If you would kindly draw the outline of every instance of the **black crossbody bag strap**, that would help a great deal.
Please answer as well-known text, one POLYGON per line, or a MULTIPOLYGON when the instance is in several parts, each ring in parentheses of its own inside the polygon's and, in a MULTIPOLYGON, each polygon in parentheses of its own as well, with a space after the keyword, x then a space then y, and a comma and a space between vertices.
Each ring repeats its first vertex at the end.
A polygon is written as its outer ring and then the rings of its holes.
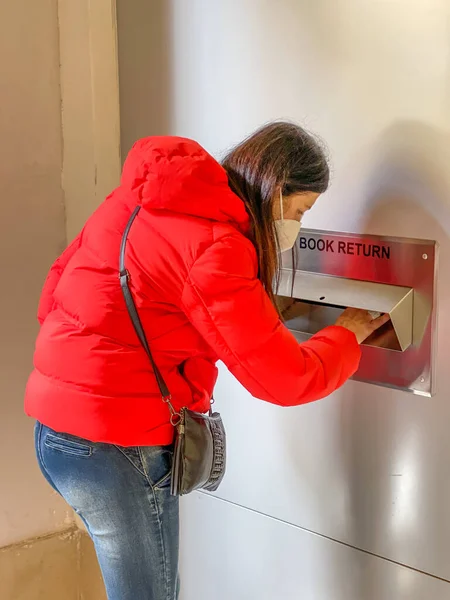
POLYGON ((171 403, 171 395, 163 377, 153 358, 143 326, 141 321, 129 286, 130 280, 130 276, 128 271, 125 266, 126 249, 129 232, 134 221, 140 210, 140 206, 137 206, 133 212, 127 224, 122 237, 119 258, 119 275, 120 283, 127 309, 137 336, 148 357, 154 373, 161 395, 162 399, 168 406, 172 417, 171 421, 174 425, 173 417, 178 416, 171 403))
POLYGON ((130 276, 125 264, 127 241, 131 227, 141 207, 137 207, 133 212, 126 226, 120 246, 119 269, 120 283, 127 309, 136 333, 147 355, 151 365, 163 400, 167 405, 170 412, 170 422, 175 428, 173 459, 171 471, 171 484, 170 491, 173 496, 183 495, 195 490, 203 489, 209 492, 216 491, 222 480, 226 469, 226 434, 220 415, 211 411, 209 416, 183 408, 179 413, 174 410, 168 388, 153 358, 138 312, 130 287, 130 276))

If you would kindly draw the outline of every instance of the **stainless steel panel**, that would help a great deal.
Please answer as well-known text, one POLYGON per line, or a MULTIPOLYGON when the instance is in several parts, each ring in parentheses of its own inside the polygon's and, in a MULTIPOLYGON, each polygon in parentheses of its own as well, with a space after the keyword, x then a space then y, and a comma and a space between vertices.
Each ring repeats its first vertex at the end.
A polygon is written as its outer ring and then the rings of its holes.
POLYGON ((450 584, 275 520, 207 496, 196 494, 182 500, 181 571, 182 589, 181 600, 411 600, 444 600, 450 597, 450 584))
MULTIPOLYGON (((364 345, 360 367, 354 378, 358 380, 429 396, 433 395, 435 386, 434 357, 436 318, 436 299, 435 286, 437 263, 437 245, 435 241, 329 232, 314 230, 303 230, 293 254, 285 253, 283 257, 283 268, 279 291, 280 296, 291 296, 305 301, 342 307, 349 306, 380 312, 388 312, 391 316, 391 324, 374 336, 364 345)), ((303 341, 340 314, 335 310, 321 311, 315 310, 313 314, 317 327, 303 326, 307 316, 303 313, 302 322, 292 323, 292 328, 299 341, 303 341)))
MULTIPOLYGON (((449 369, 450 311, 445 307, 450 290, 450 178, 448 26, 450 3, 445 0, 374 2, 351 0, 344 2, 265 2, 234 0, 223 2, 167 0, 162 20, 154 2, 121 2, 124 11, 139 4, 154 16, 151 24, 145 14, 138 28, 157 25, 158 36, 135 35, 129 18, 129 39, 155 41, 153 54, 165 79, 154 94, 155 69, 148 68, 149 52, 136 52, 124 67, 126 82, 134 77, 135 87, 128 85, 129 106, 134 122, 130 135, 130 114, 123 134, 129 139, 155 129, 194 137, 218 155, 262 122, 283 114, 318 131, 331 147, 334 169, 333 186, 306 217, 309 226, 439 239, 441 246, 439 334, 437 358, 438 392, 432 400, 354 381, 328 399, 306 406, 285 410, 254 400, 223 367, 215 394, 218 408, 223 412, 229 439, 229 470, 220 495, 426 571, 450 578, 450 435, 449 369), (165 107, 162 116, 156 105, 135 110, 137 99, 148 95, 165 107), (165 94, 167 80, 174 93, 165 94), (238 26, 246 21, 255 27, 238 26)), ((277 587, 270 597, 272 569, 283 586, 309 576, 302 569, 302 560, 316 573, 325 555, 312 549, 304 556, 257 521, 251 531, 216 508, 194 507, 187 498, 185 524, 191 527, 183 542, 185 600, 236 600, 229 587, 236 578, 242 599, 283 598, 277 587), (247 542, 250 535, 257 542, 252 546, 247 542)), ((415 583, 403 597, 446 600, 450 595, 446 588, 430 591, 415 583)), ((383 354, 392 373, 397 371, 394 352, 383 354)), ((390 268, 385 258, 374 263, 375 275, 390 268)), ((340 559, 338 554, 325 565, 333 577, 340 559)), ((313 596, 314 600, 337 600, 333 593, 313 596)), ((419 276, 423 263, 418 249, 415 267, 419 276)), ((395 587, 387 599, 396 600, 402 596, 395 587)), ((350 253, 345 262, 350 277, 353 257, 350 253)), ((362 582, 369 576, 369 569, 360 569, 362 582)), ((366 600, 364 587, 357 600, 366 600)), ((382 582, 384 572, 374 574, 382 582)), ((304 600, 300 592, 292 597, 304 600)))
MULTIPOLYGON (((450 480, 447 475, 450 458, 450 437, 448 433, 450 410, 447 394, 440 394, 430 401, 420 396, 400 394, 396 391, 351 381, 330 397, 319 402, 286 410, 253 399, 222 365, 215 396, 217 408, 222 412, 228 435, 228 467, 225 479, 218 493, 220 497, 421 570, 450 579, 450 480)), ((445 355, 441 354, 441 373, 448 379, 445 355)))

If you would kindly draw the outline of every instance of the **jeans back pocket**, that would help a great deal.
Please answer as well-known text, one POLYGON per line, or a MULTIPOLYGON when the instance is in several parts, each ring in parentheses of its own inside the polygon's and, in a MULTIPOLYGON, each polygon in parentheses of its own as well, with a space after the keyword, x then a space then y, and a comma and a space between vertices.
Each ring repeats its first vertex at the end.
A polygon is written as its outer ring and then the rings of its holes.
POLYGON ((61 435, 56 435, 48 432, 45 437, 44 444, 47 448, 77 457, 88 457, 92 455, 92 447, 87 444, 65 437, 61 435))

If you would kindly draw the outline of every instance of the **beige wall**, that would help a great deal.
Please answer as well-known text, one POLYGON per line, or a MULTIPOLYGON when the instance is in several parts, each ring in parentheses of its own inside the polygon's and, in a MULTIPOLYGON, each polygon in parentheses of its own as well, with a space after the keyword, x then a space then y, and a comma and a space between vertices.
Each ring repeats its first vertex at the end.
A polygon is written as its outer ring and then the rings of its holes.
POLYGON ((104 198, 117 186, 120 176, 120 134, 118 72, 116 41, 116 21, 115 0, 58 0, 60 36, 62 122, 64 144, 63 165, 63 184, 65 199, 67 236, 69 240, 74 238, 83 226, 86 220, 104 198))
POLYGON ((55 598, 104 598, 103 587, 92 543, 76 529, 73 513, 42 478, 34 455, 33 422, 23 415, 23 393, 32 364, 34 342, 38 329, 36 314, 40 291, 50 265, 103 198, 118 183, 120 168, 118 91, 114 0, 78 0, 19 0, 0 4, 0 246, 2 269, 0 308, 0 595, 1 599, 40 600, 55 598))
POLYGON ((2 269, 0 367, 1 420, 0 425, 0 547, 69 526, 73 523, 72 513, 43 480, 35 461, 33 446, 33 423, 23 415, 23 392, 31 366, 34 342, 38 328, 35 315, 42 285, 48 268, 70 239, 77 233, 93 210, 118 183, 120 171, 118 81, 115 0, 78 0, 18 0, 0 5, 0 206, 2 269))
POLYGON ((0 248, 2 271, 0 301, 0 394, 1 409, 0 430, 0 547, 27 538, 65 527, 73 521, 69 511, 44 481, 36 464, 33 447, 33 422, 23 415, 23 391, 30 370, 37 325, 35 316, 39 294, 48 267, 65 245, 65 221, 61 180, 62 142, 61 133, 57 0, 16 0, 0 3, 0 248))
POLYGON ((0 549, 0 596, 2 600, 103 600, 105 596, 104 586, 93 546, 90 538, 75 527, 67 530, 40 538, 28 544, 15 545, 0 549))
POLYGON ((121 141, 122 156, 123 160, 136 139, 149 135, 166 135, 171 127, 171 114, 173 102, 171 91, 171 21, 172 17, 171 2, 163 0, 117 0, 118 41, 119 46, 120 101, 121 141))

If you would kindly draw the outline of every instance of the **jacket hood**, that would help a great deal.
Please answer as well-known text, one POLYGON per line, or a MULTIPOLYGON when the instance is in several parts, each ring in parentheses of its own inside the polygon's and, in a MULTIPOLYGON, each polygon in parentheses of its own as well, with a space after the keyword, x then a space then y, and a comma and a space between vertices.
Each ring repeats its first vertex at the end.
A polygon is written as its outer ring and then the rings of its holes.
POLYGON ((163 136, 144 138, 136 142, 129 153, 124 165, 121 182, 121 186, 138 196, 138 200, 144 209, 169 211, 207 219, 214 221, 235 223, 242 232, 247 232, 249 228, 249 218, 243 202, 229 187, 227 173, 213 157, 195 141, 181 137, 163 136))

